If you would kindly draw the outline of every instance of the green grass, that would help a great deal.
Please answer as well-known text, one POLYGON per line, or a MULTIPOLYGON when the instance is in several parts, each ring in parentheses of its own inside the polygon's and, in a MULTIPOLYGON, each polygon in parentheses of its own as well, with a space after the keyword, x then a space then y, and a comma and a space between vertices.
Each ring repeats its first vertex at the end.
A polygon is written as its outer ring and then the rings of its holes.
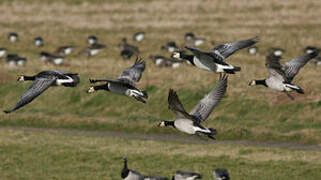
POLYGON ((201 173, 205 179, 211 179, 213 169, 218 168, 227 168, 233 179, 244 179, 249 180, 258 178, 263 180, 278 179, 286 180, 289 179, 317 179, 321 176, 320 161, 320 151, 304 151, 283 149, 215 144, 214 145, 192 144, 144 140, 133 140, 105 137, 101 137, 77 135, 70 135, 42 132, 32 132, 17 130, 16 131, 0 129, 0 172, 2 179, 111 179, 120 179, 120 172, 122 168, 122 158, 126 156, 129 160, 129 167, 139 171, 144 174, 156 174, 169 177, 177 170, 182 169, 195 171, 201 173))
MULTIPOLYGON (((321 24, 317 17, 321 4, 317 2, 270 1, 266 2, 256 1, 218 1, 212 2, 194 1, 184 2, 180 0, 172 1, 141 1, 131 0, 103 2, 99 0, 86 1, 82 0, 52 1, 27 0, 23 2, 11 0, 2 2, 0 8, 5 16, 0 20, 1 46, 8 48, 10 53, 17 53, 28 58, 29 62, 25 68, 10 68, 0 59, 0 110, 12 107, 31 83, 20 84, 15 81, 19 74, 34 74, 43 70, 58 69, 80 73, 82 83, 76 88, 51 88, 28 105, 10 115, 0 114, 0 126, 23 126, 108 131, 120 131, 134 133, 142 133, 179 134, 173 129, 163 129, 155 127, 159 121, 175 118, 174 114, 168 110, 167 97, 169 87, 177 90, 180 98, 186 109, 190 111, 198 102, 215 84, 218 78, 216 74, 209 73, 186 65, 178 69, 156 68, 148 58, 150 54, 160 54, 170 56, 160 50, 160 46, 173 39, 183 48, 183 35, 189 31, 216 43, 248 38, 258 35, 261 39, 259 44, 260 54, 256 56, 250 56, 243 50, 230 57, 229 63, 243 67, 241 72, 229 77, 228 90, 221 103, 215 108, 213 113, 205 123, 206 126, 216 128, 219 133, 217 138, 224 140, 242 140, 292 142, 310 144, 320 144, 321 122, 321 102, 320 98, 321 84, 318 77, 319 68, 307 64, 293 81, 305 90, 305 95, 295 95, 296 101, 291 101, 283 94, 260 87, 248 87, 247 83, 252 79, 266 77, 268 72, 264 67, 265 50, 270 47, 281 47, 287 50, 283 62, 288 59, 302 54, 303 47, 310 45, 321 46, 319 28, 321 24), (123 61, 119 56, 119 51, 116 47, 122 38, 126 37, 131 41, 132 34, 142 30, 147 32, 147 39, 138 45, 142 52, 141 56, 147 61, 147 68, 138 86, 141 89, 146 89, 150 97, 146 105, 129 98, 105 92, 98 92, 94 94, 86 94, 85 91, 90 85, 87 79, 104 77, 117 78, 123 69, 131 65, 133 61, 123 61), (38 54, 41 50, 53 52, 60 45, 76 45, 76 52, 68 57, 65 65, 58 67, 44 65, 39 59, 38 54), (76 54, 86 45, 86 38, 92 34, 98 35, 100 43, 108 44, 107 50, 89 60, 76 54), (6 38, 7 32, 15 31, 20 34, 20 43, 9 43, 6 38), (45 46, 39 49, 30 44, 35 36, 44 36, 45 46)), ((209 49, 213 46, 207 43, 201 49, 209 49)))

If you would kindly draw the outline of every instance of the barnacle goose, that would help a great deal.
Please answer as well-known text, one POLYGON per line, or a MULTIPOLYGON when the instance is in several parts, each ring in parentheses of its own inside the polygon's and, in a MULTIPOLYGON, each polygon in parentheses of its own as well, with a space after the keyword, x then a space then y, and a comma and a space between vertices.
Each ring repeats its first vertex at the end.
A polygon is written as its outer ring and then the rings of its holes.
POLYGON ((0 59, 4 57, 5 57, 6 53, 7 53, 7 49, 5 48, 0 48, 0 59))
POLYGON ((193 109, 190 114, 186 112, 177 95, 174 90, 170 89, 169 93, 168 98, 169 109, 173 111, 176 115, 176 119, 172 121, 163 121, 158 124, 159 127, 171 126, 182 132, 189 134, 198 134, 198 133, 206 135, 211 139, 215 139, 213 136, 217 133, 215 129, 205 127, 200 124, 207 119, 215 107, 220 101, 224 95, 226 91, 227 87, 228 76, 224 74, 224 75, 220 74, 219 80, 216 85, 193 109))
POLYGON ((33 82, 26 92, 23 94, 21 98, 18 102, 12 109, 3 111, 6 113, 10 113, 17 110, 22 107, 26 105, 32 101, 41 94, 47 89, 51 86, 59 86, 72 87, 76 87, 80 80, 79 79, 78 75, 75 73, 71 73, 63 72, 58 70, 55 70, 51 71, 43 71, 34 76, 27 76, 23 75, 18 77, 17 81, 33 81, 33 82))
POLYGON ((258 42, 258 38, 256 37, 251 39, 239 41, 232 42, 219 45, 214 48, 209 52, 200 51, 200 50, 195 48, 189 47, 184 47, 187 49, 191 51, 194 55, 192 59, 190 58, 186 60, 188 60, 195 66, 201 69, 213 72, 220 73, 224 73, 233 74, 237 71, 239 71, 242 69, 239 67, 235 67, 225 62, 226 58, 233 54, 240 49, 248 47, 258 42))
POLYGON ((228 170, 222 168, 218 168, 214 170, 213 173, 214 180, 230 180, 230 176, 228 170))
POLYGON ((123 95, 135 98, 138 102, 139 101, 143 103, 147 102, 143 99, 147 99, 148 97, 147 93, 136 88, 135 85, 141 78, 142 74, 145 69, 145 61, 141 61, 143 60, 137 58, 135 62, 132 66, 128 68, 120 75, 118 79, 89 79, 90 83, 104 82, 104 84, 90 87, 87 92, 92 93, 99 90, 104 90, 123 95))
POLYGON ((135 170, 128 169, 127 160, 126 156, 123 160, 124 162, 124 166, 121 172, 121 178, 124 180, 144 180, 144 176, 140 173, 137 171, 133 171, 135 170))
POLYGON ((8 35, 8 40, 11 42, 16 42, 20 39, 19 38, 18 34, 14 32, 10 32, 8 35))
POLYGON ((199 173, 191 172, 193 171, 188 171, 178 170, 172 178, 172 180, 190 180, 201 179, 202 177, 199 173))
POLYGON ((169 52, 169 53, 173 53, 174 51, 178 50, 178 48, 175 42, 173 41, 171 41, 165 44, 166 45, 161 46, 161 50, 165 50, 169 52))
POLYGON ((144 40, 145 38, 145 32, 138 32, 133 35, 133 40, 137 42, 140 42, 144 40))
POLYGON ((75 47, 71 45, 66 45, 68 46, 62 46, 57 48, 55 52, 57 54, 61 56, 66 56, 71 54, 75 48, 75 47))
POLYGON ((43 41, 42 37, 37 37, 35 38, 34 39, 34 45, 38 47, 40 47, 44 46, 44 39, 43 41))
POLYGON ((316 52, 296 57, 289 61, 284 64, 286 65, 282 66, 279 61, 281 59, 275 57, 279 57, 272 54, 268 55, 266 59, 266 67, 269 71, 269 77, 265 79, 259 80, 252 80, 249 84, 250 86, 261 85, 279 91, 286 93, 288 97, 294 100, 294 97, 289 94, 289 92, 294 90, 298 93, 304 94, 304 91, 298 86, 291 83, 294 77, 298 74, 300 69, 310 60, 317 56, 319 52, 320 51, 314 51, 316 52))

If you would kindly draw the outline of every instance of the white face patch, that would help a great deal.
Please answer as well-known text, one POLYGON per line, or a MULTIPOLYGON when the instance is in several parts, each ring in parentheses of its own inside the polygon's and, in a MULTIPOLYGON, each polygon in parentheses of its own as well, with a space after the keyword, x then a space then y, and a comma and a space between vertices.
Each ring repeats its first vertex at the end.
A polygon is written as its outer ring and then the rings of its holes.
POLYGON ((88 43, 91 44, 95 44, 96 42, 97 41, 91 38, 89 40, 88 38, 88 43))
POLYGON ((274 55, 276 56, 280 56, 284 53, 280 50, 276 50, 275 52, 274 50, 274 55))
POLYGON ((38 40, 36 40, 35 43, 36 46, 38 46, 42 45, 42 41, 38 40))
POLYGON ((72 50, 72 48, 66 48, 64 51, 65 54, 67 55, 71 54, 72 50))
POLYGON ((17 37, 15 36, 10 36, 9 39, 11 42, 16 42, 17 41, 17 37))
POLYGON ((139 34, 135 36, 135 40, 139 42, 143 40, 144 38, 144 34, 140 33, 142 34, 139 34))
POLYGON ((173 58, 180 59, 180 52, 173 52, 173 57, 172 55, 173 58))

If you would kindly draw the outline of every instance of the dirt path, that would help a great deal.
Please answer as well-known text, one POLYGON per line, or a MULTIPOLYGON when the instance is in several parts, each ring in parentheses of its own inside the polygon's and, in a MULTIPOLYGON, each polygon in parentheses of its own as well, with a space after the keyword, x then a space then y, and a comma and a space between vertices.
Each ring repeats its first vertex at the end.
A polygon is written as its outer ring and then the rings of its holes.
POLYGON ((156 140, 165 141, 171 141, 187 143, 193 143, 216 144, 223 144, 236 145, 253 146, 273 148, 285 148, 299 150, 314 150, 321 151, 321 146, 311 145, 307 145, 292 143, 263 142, 245 141, 218 140, 214 141, 205 139, 200 139, 199 137, 195 136, 186 137, 173 135, 139 134, 132 134, 120 132, 109 132, 87 131, 76 130, 62 129, 50 129, 44 128, 22 127, 13 127, 9 126, 7 127, 0 127, 0 130, 22 130, 28 132, 47 132, 60 134, 73 135, 96 136, 101 136, 114 137, 134 139, 156 140))

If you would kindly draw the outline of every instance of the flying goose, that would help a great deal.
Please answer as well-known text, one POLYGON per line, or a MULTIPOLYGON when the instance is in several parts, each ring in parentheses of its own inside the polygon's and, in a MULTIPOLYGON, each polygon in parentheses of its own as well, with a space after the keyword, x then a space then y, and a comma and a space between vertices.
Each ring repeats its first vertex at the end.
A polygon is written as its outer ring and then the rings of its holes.
POLYGON ((172 180, 189 180, 200 179, 203 177, 198 173, 197 173, 190 171, 186 171, 178 170, 172 178, 172 180))
POLYGON ((68 73, 56 70, 52 70, 54 71, 43 71, 34 76, 25 76, 23 75, 18 77, 17 81, 33 81, 33 82, 26 92, 23 94, 21 98, 15 106, 10 110, 6 110, 3 112, 7 113, 10 113, 17 110, 22 107, 26 105, 32 101, 41 94, 47 89, 51 86, 59 86, 72 87, 76 87, 80 80, 79 79, 78 75, 74 73, 68 73))
POLYGON ((0 59, 4 57, 6 55, 7 51, 7 49, 5 48, 0 48, 0 59))
POLYGON ((19 38, 18 34, 14 32, 10 32, 8 35, 8 40, 11 42, 16 42, 20 39, 19 38))
POLYGON ((65 56, 70 55, 75 48, 74 46, 69 45, 67 46, 62 46, 57 48, 55 52, 57 54, 61 56, 65 56))
POLYGON ((213 173, 214 180, 230 180, 229 172, 225 169, 219 168, 218 168, 214 170, 213 173))
POLYGON ((98 38, 96 36, 92 35, 90 35, 87 39, 88 44, 91 45, 98 43, 98 38))
POLYGON ((133 35, 133 40, 137 42, 140 42, 144 40, 145 38, 145 32, 138 32, 133 35))
POLYGON ((130 169, 128 169, 127 162, 127 158, 125 158, 123 159, 124 163, 124 166, 121 172, 121 178, 124 180, 144 180, 144 176, 138 172, 130 169))
POLYGON ((317 50, 316 52, 309 54, 296 57, 291 60, 287 62, 286 62, 284 66, 281 65, 279 61, 280 58, 274 58, 277 57, 273 54, 270 54, 266 59, 266 67, 269 71, 269 77, 265 79, 259 80, 252 80, 249 84, 250 86, 261 85, 278 91, 285 92, 290 99, 294 100, 294 98, 289 93, 289 92, 294 90, 298 93, 304 94, 303 90, 298 86, 295 85, 291 83, 293 79, 298 73, 301 68, 310 60, 317 56, 319 52, 317 50))
POLYGON ((216 85, 193 109, 190 114, 186 112, 177 95, 175 91, 170 88, 169 93, 168 99, 169 109, 173 111, 176 115, 176 119, 172 121, 164 121, 160 122, 158 126, 161 127, 167 126, 171 126, 182 132, 189 134, 195 134, 200 133, 206 135, 212 139, 216 139, 212 136, 216 135, 216 130, 211 128, 206 128, 200 124, 207 119, 215 107, 219 102, 222 98, 226 91, 227 87, 228 76, 224 74, 224 75, 220 74, 219 80, 216 85))
POLYGON ((44 42, 42 38, 43 37, 37 37, 35 38, 34 39, 34 44, 35 46, 40 47, 44 46, 44 42))
POLYGON ((168 180, 168 178, 156 175, 152 175, 154 176, 146 176, 145 175, 144 180, 168 180))
POLYGON ((227 43, 219 45, 214 48, 209 52, 200 51, 200 50, 195 48, 189 47, 186 46, 185 48, 191 51, 194 55, 193 59, 192 60, 188 59, 191 63, 192 64, 201 69, 213 72, 220 73, 224 73, 233 74, 237 71, 239 71, 242 69, 239 67, 235 67, 231 65, 226 63, 225 60, 227 58, 238 50, 248 47, 258 42, 258 38, 256 37, 251 39, 232 42, 227 43))
POLYGON ((135 65, 133 65, 122 72, 118 79, 89 79, 90 83, 103 82, 104 82, 104 84, 90 87, 87 92, 92 93, 99 90, 104 90, 134 98, 138 101, 143 102, 141 103, 146 103, 145 99, 143 98, 147 99, 148 97, 147 93, 136 88, 135 85, 141 78, 142 74, 145 69, 145 61, 141 61, 143 60, 137 58, 134 64, 135 65))

